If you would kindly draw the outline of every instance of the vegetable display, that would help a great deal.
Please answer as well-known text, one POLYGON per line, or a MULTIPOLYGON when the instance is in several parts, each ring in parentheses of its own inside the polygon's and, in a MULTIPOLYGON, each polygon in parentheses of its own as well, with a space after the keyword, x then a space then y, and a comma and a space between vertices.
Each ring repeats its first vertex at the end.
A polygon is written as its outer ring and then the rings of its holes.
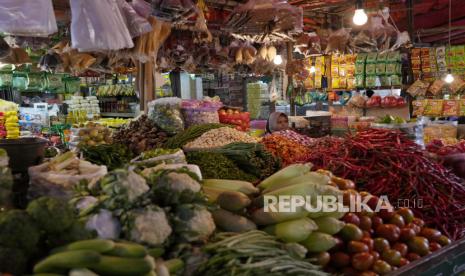
POLYGON ((465 203, 465 188, 458 177, 447 170, 441 165, 429 159, 423 152, 420 147, 399 132, 379 129, 370 129, 358 133, 343 140, 326 138, 316 145, 310 159, 318 168, 327 168, 340 177, 351 179, 362 185, 364 189, 375 195, 387 195, 390 200, 405 199, 412 203, 422 199, 422 209, 416 204, 413 210, 416 216, 425 220, 426 224, 439 228, 448 236, 454 240, 463 237, 465 233, 465 221, 462 207, 465 203))
POLYGON ((102 125, 93 123, 94 122, 88 122, 83 128, 73 129, 73 134, 75 134, 78 136, 71 136, 71 142, 78 142, 78 147, 89 146, 93 146, 103 144, 109 144, 112 142, 110 129, 107 128, 102 125))
POLYGON ((247 181, 254 182, 258 179, 256 177, 241 170, 233 161, 229 159, 221 153, 202 151, 195 151, 191 152, 187 152, 186 156, 188 163, 197 165, 200 167, 202 174, 204 178, 223 179, 238 180, 242 180, 247 181))
POLYGON ((267 150, 277 157, 281 158, 284 167, 291 164, 304 162, 308 160, 310 152, 308 148, 301 144, 293 141, 280 135, 271 134, 263 138, 261 142, 267 150))
POLYGON ((222 154, 233 161, 241 169, 247 173, 251 174, 260 179, 263 179, 269 176, 278 170, 281 167, 280 160, 267 151, 262 144, 254 143, 243 143, 239 142, 229 144, 219 149, 213 150, 214 151, 222 154))
POLYGON ((195 125, 190 127, 183 131, 168 139, 164 145, 164 148, 171 148, 169 149, 182 148, 186 144, 196 139, 206 132, 210 130, 224 127, 227 125, 219 124, 204 124, 202 125, 195 125))
POLYGON ((167 133, 160 130, 155 125, 146 115, 142 115, 138 120, 132 122, 127 126, 121 129, 113 134, 114 143, 121 144, 128 146, 133 153, 137 155, 147 150, 161 147, 168 137, 167 133))
MULTIPOLYGON (((276 238, 261 231, 255 230, 240 234, 224 233, 217 234, 212 243, 204 247, 205 252, 211 256, 196 270, 195 275, 290 275, 329 275, 319 269, 320 267, 298 258, 295 254, 292 249, 295 245, 286 245, 277 241, 276 238)), ((306 250, 298 247, 298 250, 306 250)))
POLYGON ((245 133, 228 127, 223 127, 208 131, 203 134, 198 138, 188 143, 184 147, 184 149, 206 149, 217 148, 236 142, 253 143, 257 142, 256 139, 245 133))
POLYGON ((278 131, 273 133, 273 135, 278 135, 297 143, 307 146, 309 146, 313 143, 314 139, 307 136, 303 135, 291 130, 281 130, 283 131, 278 131))
POLYGON ((132 152, 128 149, 126 145, 116 144, 101 144, 103 145, 81 147, 81 151, 85 159, 90 162, 99 165, 106 165, 109 171, 125 166, 130 160, 132 156, 132 152))
POLYGON ((436 154, 441 156, 445 156, 454 154, 458 154, 465 153, 465 141, 460 141, 459 143, 452 145, 446 145, 440 140, 436 139, 432 141, 427 145, 426 144, 426 149, 428 152, 436 154))

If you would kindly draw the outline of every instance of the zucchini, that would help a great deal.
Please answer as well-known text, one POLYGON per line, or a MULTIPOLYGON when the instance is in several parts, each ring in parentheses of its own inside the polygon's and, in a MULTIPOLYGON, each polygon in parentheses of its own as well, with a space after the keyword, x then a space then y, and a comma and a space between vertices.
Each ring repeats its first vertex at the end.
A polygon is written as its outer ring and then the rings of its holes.
POLYGON ((53 273, 66 271, 68 269, 83 267, 88 267, 91 265, 99 263, 101 259, 101 255, 95 251, 87 250, 77 250, 73 251, 68 251, 62 252, 49 256, 35 265, 33 271, 35 273, 53 273))

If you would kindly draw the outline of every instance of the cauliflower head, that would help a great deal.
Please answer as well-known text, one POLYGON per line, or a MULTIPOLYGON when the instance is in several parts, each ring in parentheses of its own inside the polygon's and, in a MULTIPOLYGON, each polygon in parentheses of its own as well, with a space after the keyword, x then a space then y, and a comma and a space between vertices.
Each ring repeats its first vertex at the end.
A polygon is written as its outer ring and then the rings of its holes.
POLYGON ((126 237, 130 240, 135 242, 142 243, 152 246, 160 246, 166 241, 171 234, 172 230, 164 210, 155 205, 150 205, 143 208, 131 210, 123 214, 122 219, 124 222, 123 230, 126 237))
POLYGON ((121 226, 119 220, 115 217, 113 215, 111 211, 104 209, 100 209, 98 213, 91 215, 88 219, 85 226, 87 230, 91 230, 96 231, 99 238, 106 239, 118 239, 120 235, 121 231, 121 226))
POLYGON ((195 204, 185 204, 178 207, 176 211, 174 220, 175 222, 175 233, 180 236, 184 240, 189 242, 198 241, 206 241, 215 230, 216 228, 213 218, 211 214, 206 207, 201 205, 195 204))

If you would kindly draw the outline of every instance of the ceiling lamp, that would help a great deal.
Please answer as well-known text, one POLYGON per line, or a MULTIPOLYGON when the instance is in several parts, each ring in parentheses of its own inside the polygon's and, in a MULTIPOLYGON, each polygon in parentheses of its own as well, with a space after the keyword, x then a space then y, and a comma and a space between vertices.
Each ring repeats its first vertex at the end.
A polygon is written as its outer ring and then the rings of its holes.
POLYGON ((313 73, 312 74, 316 72, 315 66, 311 66, 309 71, 311 72, 309 73, 313 73))
POLYGON ((454 80, 454 78, 450 71, 449 71, 447 75, 445 76, 444 81, 449 84, 451 84, 454 80))
POLYGON ((275 65, 281 65, 283 62, 282 56, 280 55, 276 55, 273 61, 275 65))
POLYGON ((353 23, 356 25, 361 26, 367 23, 368 19, 368 17, 363 8, 363 5, 362 0, 357 0, 356 5, 356 9, 353 18, 353 23))

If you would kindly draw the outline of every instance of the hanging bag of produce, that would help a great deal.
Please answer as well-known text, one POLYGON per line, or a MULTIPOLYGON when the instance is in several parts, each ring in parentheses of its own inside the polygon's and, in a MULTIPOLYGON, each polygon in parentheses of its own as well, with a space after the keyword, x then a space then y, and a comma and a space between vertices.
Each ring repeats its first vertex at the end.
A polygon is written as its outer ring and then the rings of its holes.
POLYGON ((148 104, 149 110, 149 117, 158 127, 162 129, 169 134, 173 135, 183 130, 184 128, 184 122, 181 113, 181 105, 182 101, 180 98, 172 97, 158 99, 153 101, 148 104))
POLYGON ((182 103, 182 113, 184 117, 185 121, 186 127, 197 125, 213 123, 220 123, 219 119, 218 110, 222 107, 222 103, 217 99, 214 98, 201 101, 195 100, 184 100, 182 103))
POLYGON ((1 2, 0 17, 0 32, 20 36, 46 37, 58 31, 54 12, 52 2, 51 0, 36 0, 32 1, 28 0, 4 0, 1 2))
POLYGON ((109 50, 117 50, 134 47, 132 39, 123 17, 116 2, 111 0, 102 0, 98 1, 90 0, 71 0, 70 3, 72 16, 71 23, 71 35, 72 47, 78 49, 82 52, 88 51, 109 50))

